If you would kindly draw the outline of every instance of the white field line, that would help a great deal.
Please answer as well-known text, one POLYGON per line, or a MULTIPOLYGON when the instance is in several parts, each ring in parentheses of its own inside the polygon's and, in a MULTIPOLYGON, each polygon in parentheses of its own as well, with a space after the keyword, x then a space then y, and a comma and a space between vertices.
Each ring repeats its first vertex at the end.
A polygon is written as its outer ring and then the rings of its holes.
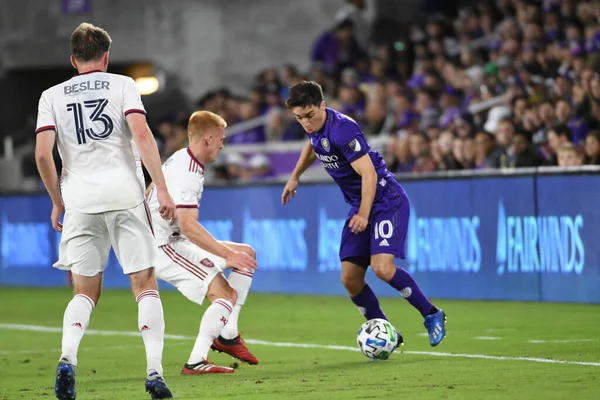
MULTIPOLYGON (((446 357, 508 361, 524 361, 540 363, 578 365, 585 366, 600 367, 600 362, 569 361, 556 359, 529 357, 520 357, 498 356, 479 354, 471 354, 436 352, 431 351, 404 351, 405 354, 430 356, 439 357, 446 357)), ((246 344, 261 345, 275 347, 300 348, 309 348, 348 351, 359 352, 358 347, 330 345, 279 342, 275 342, 251 339, 245 339, 246 344)), ((58 333, 62 333, 62 328, 32 325, 16 324, 0 324, 0 330, 13 330, 37 332, 58 333)), ((86 331, 86 335, 119 336, 141 336, 140 332, 122 331, 110 331, 90 329, 86 331)), ((178 335, 166 334, 165 339, 182 340, 195 340, 197 337, 178 335)))
POLYGON ((490 336, 477 336, 473 338, 479 340, 485 340, 489 341, 500 340, 502 339, 502 337, 490 336))
POLYGON ((530 340, 527 342, 532 343, 540 344, 549 343, 568 343, 589 342, 596 341, 599 339, 574 339, 570 340, 530 340))

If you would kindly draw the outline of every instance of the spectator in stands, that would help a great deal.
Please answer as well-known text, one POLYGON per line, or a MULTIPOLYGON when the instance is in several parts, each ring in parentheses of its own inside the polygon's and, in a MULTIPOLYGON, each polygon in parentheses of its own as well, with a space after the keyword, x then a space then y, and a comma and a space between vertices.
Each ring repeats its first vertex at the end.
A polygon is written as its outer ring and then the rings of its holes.
POLYGON ((268 137, 273 140, 288 141, 295 141, 305 139, 306 133, 296 119, 293 113, 286 107, 276 111, 270 114, 267 127, 268 133, 268 137))
POLYGON ((334 103, 333 109, 334 108, 354 119, 359 125, 364 126, 365 122, 365 110, 366 104, 364 96, 356 84, 345 84, 339 88, 338 95, 338 101, 334 103))
POLYGON ((476 160, 476 149, 475 142, 473 138, 468 137, 466 138, 456 138, 454 141, 454 149, 453 153, 456 159, 460 161, 462 169, 474 169, 476 160))
POLYGON ((503 160, 506 157, 513 140, 515 132, 515 125, 510 117, 504 117, 498 124, 495 133, 495 139, 497 146, 490 158, 489 162, 496 168, 503 166, 503 160))
POLYGON ((414 161, 411 156, 411 151, 408 137, 403 137, 396 140, 388 142, 388 145, 386 149, 386 164, 390 166, 391 171, 399 172, 399 173, 412 171, 414 161))
MULTIPOLYGON (((234 144, 263 143, 266 141, 265 128, 263 125, 259 125, 233 134, 227 138, 228 144, 234 144)), ((244 99, 240 101, 240 111, 239 109, 240 122, 246 122, 251 120, 259 115, 259 111, 257 108, 256 102, 254 102, 249 99, 244 99)))
MULTIPOLYGON (((328 102, 353 117, 367 135, 388 134, 385 155, 391 169, 399 172, 485 168, 517 168, 559 163, 558 151, 564 143, 573 143, 576 150, 585 151, 585 164, 600 164, 598 133, 588 133, 600 126, 600 7, 590 5, 592 0, 547 0, 543 1, 511 0, 479 3, 471 8, 459 10, 459 16, 454 22, 440 16, 413 25, 409 37, 384 43, 369 40, 372 20, 363 25, 371 0, 348 0, 336 16, 333 28, 323 33, 314 43, 311 68, 306 75, 322 85, 328 102), (471 106, 485 100, 492 101, 492 107, 469 112, 471 106), (492 99, 502 96, 500 105, 492 99)), ((255 86, 248 95, 249 102, 222 89, 212 91, 203 98, 202 107, 223 115, 230 125, 267 114, 267 140, 305 140, 305 134, 290 112, 279 107, 292 85, 305 78, 293 65, 286 65, 280 70, 270 67, 261 72, 255 86)), ((264 142, 265 128, 261 126, 230 137, 230 143, 264 142)), ((159 131, 162 137, 171 137, 171 125, 167 123, 159 131)), ((245 172, 239 175, 250 174, 245 162, 235 164, 245 172)))
POLYGON ((435 94, 431 91, 424 89, 417 91, 415 105, 415 111, 420 114, 420 130, 426 130, 430 127, 434 126, 438 126, 441 113, 436 101, 435 94))
POLYGON ((336 14, 334 18, 335 21, 341 21, 348 20, 352 21, 354 28, 354 33, 359 46, 364 49, 368 49, 372 24, 375 16, 373 0, 346 0, 344 5, 336 14))
POLYGON ((238 153, 227 153, 225 160, 227 175, 228 179, 233 181, 245 179, 246 175, 246 162, 244 156, 238 153))
POLYGON ((302 78, 295 66, 290 64, 286 64, 283 68, 281 76, 282 85, 281 87, 281 91, 280 95, 281 99, 286 99, 289 95, 289 88, 300 82, 302 78))
POLYGON ((246 166, 247 166, 245 175, 242 179, 255 181, 273 177, 273 173, 271 161, 267 155, 263 154, 255 154, 248 159, 246 166))
POLYGON ((501 162, 499 157, 502 153, 496 151, 497 149, 494 137, 490 134, 484 131, 480 131, 475 136, 475 169, 482 169, 497 168, 500 166, 501 162))
POLYGON ((516 131, 509 149, 504 167, 516 168, 536 167, 540 165, 541 161, 539 156, 533 151, 530 136, 529 134, 523 131, 516 131))
POLYGON ((387 98, 385 88, 385 81, 380 81, 369 84, 364 84, 363 87, 366 87, 367 95, 366 94, 365 123, 363 130, 366 135, 375 135, 380 133, 385 121, 387 113, 387 98))
POLYGON ((164 137, 164 144, 162 147, 162 152, 161 157, 165 159, 165 160, 178 150, 187 146, 188 140, 188 133, 187 128, 188 122, 188 118, 179 118, 173 122, 170 130, 167 134, 168 136, 164 137))
POLYGON ((559 146, 558 151, 558 165, 561 167, 569 167, 578 166, 582 165, 581 157, 578 155, 576 150, 573 144, 569 142, 564 142, 559 146))
POLYGON ((586 137, 585 142, 585 154, 584 163, 587 165, 600 165, 600 131, 590 131, 586 137))
POLYGON ((551 150, 552 151, 550 156, 545 165, 558 165, 558 151, 561 146, 565 143, 571 143, 572 135, 570 130, 568 126, 564 124, 559 124, 552 127, 548 130, 548 143, 551 150))
POLYGON ((558 99, 555 104, 555 112, 558 122, 563 124, 567 124, 572 133, 572 142, 577 146, 582 145, 584 142, 589 129, 586 120, 574 115, 574 111, 569 103, 566 99, 558 99))
POLYGON ((420 134, 416 134, 408 137, 411 156, 414 161, 412 172, 430 172, 436 170, 436 164, 431 155, 430 147, 424 135, 420 134))
POLYGON ((318 38, 313 47, 312 54, 312 63, 322 63, 326 72, 337 78, 341 71, 347 67, 354 67, 361 53, 361 50, 354 36, 354 23, 349 19, 345 19, 337 22, 333 29, 325 32, 318 38))
POLYGON ((436 160, 438 165, 438 169, 443 170, 457 170, 462 168, 462 166, 457 160, 453 154, 453 148, 454 136, 451 130, 446 130, 441 132, 438 138, 437 143, 437 149, 439 156, 436 160))

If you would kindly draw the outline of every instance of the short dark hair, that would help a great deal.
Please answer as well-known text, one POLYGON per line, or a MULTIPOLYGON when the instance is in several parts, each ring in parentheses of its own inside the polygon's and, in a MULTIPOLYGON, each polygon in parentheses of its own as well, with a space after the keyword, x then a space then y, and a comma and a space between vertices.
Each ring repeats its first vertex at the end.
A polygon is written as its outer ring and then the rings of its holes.
POLYGON ((557 124, 551 127, 548 131, 548 134, 551 130, 552 131, 558 136, 564 136, 569 141, 573 140, 572 139, 572 134, 571 130, 567 124, 564 124, 560 123, 562 124, 557 124))
POLYGON ((70 44, 71 54, 77 61, 83 62, 100 60, 104 54, 108 52, 112 41, 107 32, 103 29, 88 23, 81 23, 74 31, 71 36, 71 40, 70 44))
POLYGON ((514 136, 520 136, 524 138, 528 144, 531 144, 532 142, 532 134, 522 129, 518 129, 514 132, 514 136))
POLYGON ((291 87, 290 91, 290 95, 286 102, 287 107, 290 109, 297 107, 307 107, 313 105, 319 107, 324 100, 322 88, 319 84, 313 81, 303 81, 291 87))

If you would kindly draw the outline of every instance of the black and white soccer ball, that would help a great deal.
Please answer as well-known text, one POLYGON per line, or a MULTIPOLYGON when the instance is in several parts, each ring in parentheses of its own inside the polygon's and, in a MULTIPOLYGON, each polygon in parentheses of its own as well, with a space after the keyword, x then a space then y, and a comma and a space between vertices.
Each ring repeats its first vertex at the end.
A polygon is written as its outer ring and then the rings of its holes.
POLYGON ((375 318, 364 323, 358 331, 357 339, 357 343, 362 353, 367 357, 371 359, 377 359, 381 360, 387 359, 392 352, 397 348, 400 338, 398 333, 391 323, 385 319, 375 318))

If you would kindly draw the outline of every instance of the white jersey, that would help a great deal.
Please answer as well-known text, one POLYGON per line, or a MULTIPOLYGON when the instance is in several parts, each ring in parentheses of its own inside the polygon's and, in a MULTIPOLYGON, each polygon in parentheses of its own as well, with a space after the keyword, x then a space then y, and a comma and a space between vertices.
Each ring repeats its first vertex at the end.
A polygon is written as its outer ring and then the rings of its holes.
POLYGON ((125 117, 131 113, 146 113, 138 90, 133 80, 129 77, 97 71, 92 71, 74 77, 43 92, 39 102, 36 134, 48 130, 56 130, 58 149, 63 165, 60 181, 62 198, 67 210, 71 209, 84 213, 96 213, 134 208, 144 201, 144 187, 139 178, 142 174, 140 157, 125 117))
MULTIPOLYGON (((176 152, 166 160, 162 167, 168 190, 177 208, 198 208, 202 196, 204 181, 204 167, 194 156, 188 147, 176 152)), ((159 206, 156 188, 153 186, 148 199, 156 241, 158 246, 169 244, 171 238, 180 238, 185 237, 181 234, 179 225, 177 221, 171 223, 161 217, 158 210, 159 206)))

